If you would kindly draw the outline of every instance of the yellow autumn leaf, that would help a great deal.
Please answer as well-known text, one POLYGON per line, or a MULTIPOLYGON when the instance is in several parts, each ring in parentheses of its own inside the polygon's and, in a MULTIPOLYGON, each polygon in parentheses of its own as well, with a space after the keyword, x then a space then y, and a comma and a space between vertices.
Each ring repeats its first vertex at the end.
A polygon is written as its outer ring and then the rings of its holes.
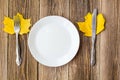
POLYGON ((5 27, 4 28, 3 30, 8 33, 10 34, 14 34, 15 33, 14 28, 14 24, 15 20, 19 20, 20 24, 19 22, 20 27, 20 31, 19 34, 21 35, 29 32, 29 28, 31 24, 30 23, 30 19, 24 19, 22 15, 20 13, 16 13, 18 14, 12 18, 14 19, 10 19, 9 17, 5 17, 3 22, 5 27))
POLYGON ((14 20, 9 18, 10 17, 4 17, 4 21, 3 22, 5 26, 3 30, 8 33, 10 34, 14 34, 15 33, 14 30, 14 20))
MULTIPOLYGON (((92 15, 93 14, 89 13, 85 16, 85 22, 77 22, 78 26, 79 26, 79 30, 83 32, 85 36, 92 36, 92 15)), ((98 34, 102 31, 104 30, 104 26, 105 20, 102 14, 98 14, 97 17, 97 23, 96 34, 98 34)))

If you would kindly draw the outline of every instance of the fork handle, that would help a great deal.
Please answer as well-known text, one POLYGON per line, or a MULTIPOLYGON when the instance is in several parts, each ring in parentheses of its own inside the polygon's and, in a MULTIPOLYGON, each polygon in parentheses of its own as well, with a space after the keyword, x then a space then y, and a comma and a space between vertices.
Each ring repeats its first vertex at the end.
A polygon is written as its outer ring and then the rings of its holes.
POLYGON ((16 33, 16 63, 19 67, 21 63, 20 51, 20 48, 18 38, 18 33, 16 33))

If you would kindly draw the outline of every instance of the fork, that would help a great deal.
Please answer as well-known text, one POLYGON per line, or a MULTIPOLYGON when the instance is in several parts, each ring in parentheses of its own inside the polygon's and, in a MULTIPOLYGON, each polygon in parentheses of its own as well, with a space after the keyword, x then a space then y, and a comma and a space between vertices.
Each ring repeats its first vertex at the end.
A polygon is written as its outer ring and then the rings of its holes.
POLYGON ((16 18, 14 21, 14 28, 16 36, 16 63, 19 67, 21 63, 20 51, 20 48, 18 38, 20 37, 18 37, 20 30, 20 20, 16 18))

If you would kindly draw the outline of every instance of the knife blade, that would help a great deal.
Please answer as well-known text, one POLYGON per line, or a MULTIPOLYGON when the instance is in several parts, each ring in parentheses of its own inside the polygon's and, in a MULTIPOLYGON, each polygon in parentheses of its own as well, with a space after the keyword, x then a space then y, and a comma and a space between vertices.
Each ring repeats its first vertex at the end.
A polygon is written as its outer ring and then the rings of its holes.
POLYGON ((92 16, 92 42, 91 55, 91 65, 94 66, 96 62, 95 47, 95 43, 96 37, 96 23, 97 13, 97 9, 94 9, 92 16))

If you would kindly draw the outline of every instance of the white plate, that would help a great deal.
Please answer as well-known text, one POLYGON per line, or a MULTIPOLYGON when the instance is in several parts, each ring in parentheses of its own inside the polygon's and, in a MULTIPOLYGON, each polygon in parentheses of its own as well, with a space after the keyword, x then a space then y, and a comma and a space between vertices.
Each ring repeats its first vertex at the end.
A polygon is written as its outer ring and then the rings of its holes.
POLYGON ((61 66, 67 63, 73 59, 73 58, 76 54, 78 50, 80 41, 78 32, 74 25, 68 20, 66 18, 59 16, 48 16, 41 19, 33 25, 33 26, 30 32, 28 40, 28 44, 30 51, 32 55, 38 62, 42 64, 50 67, 54 67, 61 66))

